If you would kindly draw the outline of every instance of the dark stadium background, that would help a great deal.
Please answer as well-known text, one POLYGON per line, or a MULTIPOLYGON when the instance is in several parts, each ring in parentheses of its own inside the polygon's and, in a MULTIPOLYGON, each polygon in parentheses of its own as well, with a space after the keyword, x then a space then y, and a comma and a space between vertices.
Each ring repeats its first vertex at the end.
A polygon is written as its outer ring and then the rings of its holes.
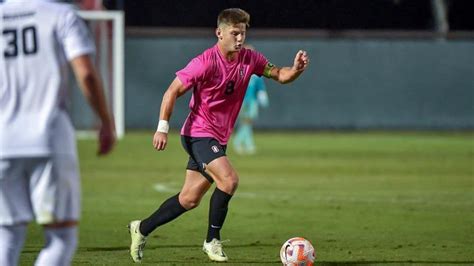
MULTIPOLYGON (((432 7, 433 1, 428 0, 302 0, 284 1, 280 0, 240 1, 232 0, 222 1, 218 0, 208 1, 182 0, 178 1, 152 0, 136 0, 132 1, 118 0, 104 0, 104 5, 110 9, 123 9, 125 13, 127 26, 164 27, 214 27, 216 15, 219 11, 225 8, 238 6, 248 11, 252 16, 251 28, 294 28, 337 29, 367 29, 372 30, 389 29, 412 30, 428 30, 434 28, 432 7)), ((474 30, 474 0, 447 0, 449 25, 451 30, 474 30)))
MULTIPOLYGON (((312 57, 310 69, 298 81, 283 88, 276 83, 267 82, 271 103, 255 125, 257 129, 431 129, 454 130, 474 128, 473 88, 474 24, 474 0, 295 0, 291 1, 273 0, 246 1, 226 0, 198 1, 185 0, 175 1, 153 0, 102 0, 105 9, 124 11, 125 21, 125 125, 128 130, 156 128, 157 106, 175 71, 183 67, 187 62, 215 42, 214 29, 219 11, 231 7, 240 7, 249 12, 251 17, 247 40, 277 65, 287 65, 298 49, 306 49, 312 57)), ((171 124, 172 129, 179 129, 187 114, 188 94, 177 103, 171 124)), ((97 0, 69 0, 76 3, 82 9, 103 9, 97 0)), ((72 115, 77 127, 87 127, 88 121, 81 110, 75 112, 73 107, 72 115)))

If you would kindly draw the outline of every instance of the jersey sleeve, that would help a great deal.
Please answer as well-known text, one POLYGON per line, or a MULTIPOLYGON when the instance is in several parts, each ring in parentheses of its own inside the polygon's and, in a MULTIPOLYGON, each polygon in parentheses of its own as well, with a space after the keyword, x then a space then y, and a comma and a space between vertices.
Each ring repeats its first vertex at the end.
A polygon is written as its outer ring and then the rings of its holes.
POLYGON ((259 77, 263 75, 266 65, 270 62, 262 54, 256 51, 252 51, 254 60, 254 65, 255 65, 253 74, 255 74, 259 76, 259 77))
POLYGON ((71 9, 66 11, 62 17, 58 26, 58 32, 59 38, 62 43, 66 57, 69 61, 79 56, 86 54, 95 54, 95 46, 88 28, 83 20, 78 16, 74 10, 71 9))
POLYGON ((193 87, 203 80, 204 80, 205 70, 206 69, 204 61, 200 57, 196 57, 190 61, 186 67, 176 72, 176 75, 186 88, 189 89, 193 87))

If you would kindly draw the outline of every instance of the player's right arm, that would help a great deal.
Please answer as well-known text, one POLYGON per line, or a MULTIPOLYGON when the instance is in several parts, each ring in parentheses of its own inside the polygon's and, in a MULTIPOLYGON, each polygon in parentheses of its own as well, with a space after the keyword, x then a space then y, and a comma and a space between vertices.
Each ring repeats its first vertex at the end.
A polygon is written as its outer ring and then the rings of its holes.
POLYGON ((84 95, 92 108, 101 120, 101 126, 99 134, 99 146, 98 155, 105 155, 111 151, 115 142, 115 132, 113 120, 107 108, 107 105, 103 91, 102 83, 92 61, 91 57, 86 54, 73 58, 70 62, 76 78, 84 95))
POLYGON ((161 105, 160 112, 159 123, 153 139, 153 145, 156 150, 160 151, 166 148, 168 132, 168 121, 170 120, 174 107, 177 98, 184 94, 187 90, 184 84, 176 77, 170 85, 164 94, 161 105))

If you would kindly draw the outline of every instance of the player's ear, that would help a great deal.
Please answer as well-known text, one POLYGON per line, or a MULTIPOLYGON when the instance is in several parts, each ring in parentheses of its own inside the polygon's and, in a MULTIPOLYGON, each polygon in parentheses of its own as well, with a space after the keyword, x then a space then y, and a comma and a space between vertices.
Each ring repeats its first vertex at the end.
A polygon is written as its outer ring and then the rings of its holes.
POLYGON ((218 39, 222 40, 223 36, 222 35, 222 30, 218 27, 215 32, 218 39))

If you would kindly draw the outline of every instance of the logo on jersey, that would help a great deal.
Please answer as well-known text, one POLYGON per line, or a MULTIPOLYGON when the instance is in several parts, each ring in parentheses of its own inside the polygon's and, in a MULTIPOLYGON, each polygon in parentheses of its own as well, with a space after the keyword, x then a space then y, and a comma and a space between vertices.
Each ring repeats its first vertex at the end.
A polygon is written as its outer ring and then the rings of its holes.
POLYGON ((214 153, 218 153, 219 152, 219 148, 215 145, 214 144, 211 148, 214 153))
POLYGON ((244 75, 244 67, 241 67, 239 72, 240 74, 241 79, 244 75))

